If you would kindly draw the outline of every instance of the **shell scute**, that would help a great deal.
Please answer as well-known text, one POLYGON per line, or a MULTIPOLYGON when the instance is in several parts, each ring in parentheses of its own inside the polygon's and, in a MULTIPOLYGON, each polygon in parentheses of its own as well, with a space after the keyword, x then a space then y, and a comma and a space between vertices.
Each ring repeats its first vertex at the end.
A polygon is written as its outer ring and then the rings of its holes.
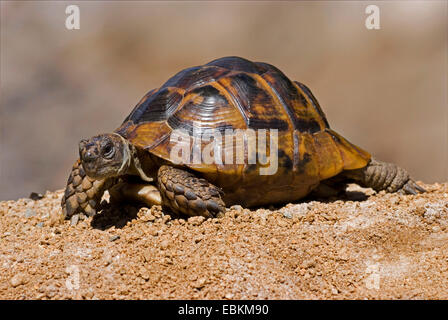
POLYGON ((219 83, 233 96, 236 105, 244 117, 248 128, 255 129, 266 129, 289 130, 292 126, 287 113, 274 94, 266 89, 260 81, 259 76, 253 74, 241 73, 235 73, 233 75, 220 79, 219 83))
POLYGON ((188 91, 184 97, 183 106, 174 113, 167 121, 169 125, 173 130, 180 129, 186 130, 191 135, 195 133, 201 133, 208 129, 214 129, 219 130, 222 134, 227 129, 235 129, 244 127, 244 120, 236 108, 228 101, 226 96, 218 89, 211 85, 205 85, 188 91))
POLYGON ((167 120, 170 116, 178 107, 183 97, 183 90, 176 88, 168 87, 166 88, 162 88, 156 92, 140 103, 138 108, 136 108, 126 120, 134 121, 134 123, 155 122, 160 121, 167 120))

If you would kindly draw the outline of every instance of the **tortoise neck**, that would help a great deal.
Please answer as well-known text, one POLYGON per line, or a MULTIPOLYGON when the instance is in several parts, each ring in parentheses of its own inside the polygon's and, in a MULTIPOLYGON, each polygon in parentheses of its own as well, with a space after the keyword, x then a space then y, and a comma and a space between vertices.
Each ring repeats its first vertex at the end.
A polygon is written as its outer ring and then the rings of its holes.
POLYGON ((128 143, 130 151, 132 162, 130 167, 128 170, 128 174, 140 176, 141 179, 148 182, 154 182, 155 171, 153 174, 153 166, 154 168, 153 162, 148 153, 144 151, 140 151, 132 144, 128 143), (146 164, 143 168, 142 163, 146 164))
POLYGON ((123 157, 122 163, 117 173, 119 176, 125 174, 129 171, 129 169, 131 166, 132 159, 132 155, 129 142, 120 135, 116 133, 112 133, 112 134, 117 136, 121 139, 123 147, 123 153, 122 151, 123 157))

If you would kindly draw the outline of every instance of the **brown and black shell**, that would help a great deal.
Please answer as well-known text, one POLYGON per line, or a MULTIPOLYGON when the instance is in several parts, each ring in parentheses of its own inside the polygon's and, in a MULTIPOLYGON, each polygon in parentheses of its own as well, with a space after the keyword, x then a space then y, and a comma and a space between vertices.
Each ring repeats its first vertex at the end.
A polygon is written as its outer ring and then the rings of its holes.
MULTIPOLYGON (((192 136, 207 129, 218 129, 224 137, 226 129, 266 129, 268 135, 270 129, 278 129, 278 171, 273 175, 260 175, 259 170, 263 164, 247 164, 247 145, 244 164, 227 163, 224 158, 225 153, 235 156, 237 148, 223 139, 222 147, 223 153, 222 164, 184 164, 189 168, 223 189, 226 194, 224 199, 227 205, 237 203, 248 206, 279 202, 294 201, 306 195, 323 180, 334 176, 342 171, 364 167, 370 159, 370 154, 349 142, 330 128, 325 116, 313 94, 303 83, 291 81, 277 68, 267 63, 254 62, 238 57, 224 57, 203 65, 182 70, 160 87, 149 92, 141 100, 116 132, 130 141, 133 145, 169 162, 171 149, 179 142, 169 140, 174 129, 180 129, 192 136)), ((243 131, 246 141, 250 141, 254 137, 243 131)))

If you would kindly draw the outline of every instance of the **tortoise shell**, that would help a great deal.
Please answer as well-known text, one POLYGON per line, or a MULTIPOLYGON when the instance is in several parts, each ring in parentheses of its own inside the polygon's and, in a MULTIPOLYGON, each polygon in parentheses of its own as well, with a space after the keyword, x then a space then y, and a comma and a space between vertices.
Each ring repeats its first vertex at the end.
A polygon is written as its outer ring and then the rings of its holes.
MULTIPOLYGON (((175 75, 159 88, 147 93, 115 132, 127 139, 138 149, 143 150, 168 163, 172 162, 170 155, 172 148, 179 143, 179 139, 172 141, 172 134, 177 128, 188 134, 187 139, 181 140, 193 146, 194 136, 208 129, 218 130, 224 136, 227 129, 241 129, 245 139, 228 142, 223 138, 221 143, 222 157, 221 163, 189 163, 181 164, 224 190, 225 194, 224 200, 228 206, 236 203, 249 206, 295 201, 305 196, 318 185, 320 181, 333 177, 342 171, 365 167, 370 158, 370 154, 349 142, 330 128, 326 118, 316 99, 308 88, 302 83, 289 80, 278 68, 266 63, 254 62, 238 57, 226 57, 215 60, 204 65, 185 69, 175 75), (241 145, 242 141, 247 143, 259 137, 248 134, 246 129, 252 129, 257 132, 266 128, 266 136, 273 129, 278 129, 278 168, 274 175, 261 175, 259 170, 270 164, 248 163, 248 147, 241 145), (234 160, 238 148, 245 150, 245 163, 225 162, 225 155, 234 160)), ((266 149, 268 157, 270 141, 268 137, 266 149)), ((200 146, 203 152, 207 144, 203 142, 200 146)))

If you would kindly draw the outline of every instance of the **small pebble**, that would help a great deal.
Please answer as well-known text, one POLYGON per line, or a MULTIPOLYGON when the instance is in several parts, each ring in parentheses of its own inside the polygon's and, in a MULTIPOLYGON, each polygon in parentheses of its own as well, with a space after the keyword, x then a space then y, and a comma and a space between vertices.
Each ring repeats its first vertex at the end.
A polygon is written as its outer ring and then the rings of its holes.
POLYGON ((25 212, 25 217, 28 218, 35 216, 37 215, 35 214, 37 214, 35 210, 28 208, 27 208, 25 212))
POLYGON ((287 210, 285 210, 282 212, 284 217, 290 219, 292 219, 292 215, 291 211, 287 210))
POLYGON ((40 228, 41 228, 45 225, 44 224, 43 222, 39 222, 39 224, 38 222, 36 226, 40 228))
POLYGON ((119 235, 112 235, 109 239, 110 243, 111 242, 115 241, 121 238, 120 237, 119 235))
POLYGON ((307 259, 309 260, 305 260, 302 264, 302 267, 306 269, 315 267, 316 266, 316 262, 312 259, 307 259))
POLYGON ((198 226, 202 224, 204 222, 205 218, 202 216, 193 216, 195 217, 190 217, 188 220, 189 223, 194 226, 198 226))
POLYGON ((202 237, 201 236, 197 236, 194 238, 194 242, 197 243, 199 243, 202 239, 202 237))
POLYGON ((24 275, 20 273, 19 273, 10 279, 10 283, 12 287, 16 287, 25 283, 24 279, 25 279, 24 275))
POLYGON ((167 222, 171 220, 171 216, 169 215, 164 215, 162 218, 162 223, 166 224, 167 222))
POLYGON ((72 226, 76 226, 79 220, 79 216, 80 215, 76 214, 72 216, 70 220, 70 225, 72 226))
POLYGON ((204 287, 206 282, 206 278, 200 278, 196 283, 194 286, 196 289, 200 289, 204 287))
POLYGON ((169 244, 169 241, 167 240, 163 240, 161 243, 160 247, 164 250, 168 248, 169 244))
POLYGON ((148 281, 150 278, 150 276, 148 272, 145 271, 140 273, 140 277, 146 281, 148 281))
POLYGON ((39 200, 43 198, 44 196, 42 194, 34 192, 31 192, 30 196, 29 197, 30 199, 35 200, 39 200))
POLYGON ((232 299, 234 296, 235 295, 231 293, 227 293, 225 296, 226 299, 232 299))

